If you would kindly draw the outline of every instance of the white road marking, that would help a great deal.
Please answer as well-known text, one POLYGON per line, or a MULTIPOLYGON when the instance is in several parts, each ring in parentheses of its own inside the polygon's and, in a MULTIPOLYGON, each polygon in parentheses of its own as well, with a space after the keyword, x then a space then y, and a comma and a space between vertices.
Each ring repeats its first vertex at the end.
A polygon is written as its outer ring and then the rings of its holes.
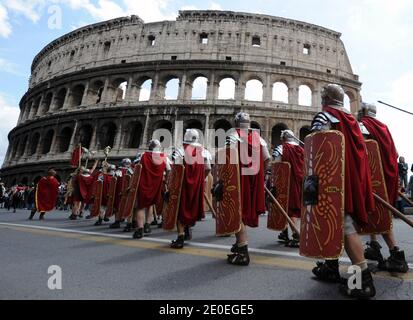
MULTIPOLYGON (((42 226, 22 224, 8 223, 0 223, 0 226, 22 227, 32 229, 54 231, 77 234, 96 236, 106 237, 110 238, 127 239, 133 240, 131 236, 129 235, 114 234, 98 232, 75 230, 60 228, 42 226)), ((297 252, 289 252, 274 250, 269 250, 254 248, 249 248, 249 252, 263 254, 268 255, 288 257, 299 258, 305 260, 315 260, 300 256, 297 252)), ((206 248, 211 249, 230 250, 231 246, 214 244, 194 242, 192 241, 186 245, 193 247, 206 248)), ((167 239, 154 238, 150 237, 144 237, 138 241, 142 241, 153 242, 169 244, 171 241, 167 239)), ((350 259, 345 257, 340 259, 340 261, 346 263, 350 263, 350 259)), ((413 270, 413 264, 409 263, 409 269, 413 270)))

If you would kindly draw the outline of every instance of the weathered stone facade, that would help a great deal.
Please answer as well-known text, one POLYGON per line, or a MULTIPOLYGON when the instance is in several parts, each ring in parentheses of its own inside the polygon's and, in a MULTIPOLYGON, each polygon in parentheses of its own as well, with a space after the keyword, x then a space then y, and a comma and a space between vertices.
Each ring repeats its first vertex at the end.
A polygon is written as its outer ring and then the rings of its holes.
POLYGON ((111 157, 113 162, 124 157, 133 157, 139 148, 143 148, 155 129, 162 128, 174 131, 175 121, 183 121, 184 127, 193 127, 203 131, 207 128, 230 128, 233 124, 234 114, 242 110, 251 114, 254 126, 261 129, 262 135, 270 144, 277 144, 280 130, 288 127, 301 137, 306 134, 313 115, 320 110, 320 90, 325 83, 337 83, 343 86, 351 102, 352 111, 357 112, 361 85, 352 69, 339 33, 325 28, 303 22, 263 15, 222 11, 181 11, 176 21, 165 21, 145 24, 138 16, 120 18, 87 26, 60 37, 45 47, 33 60, 29 89, 20 102, 21 111, 18 124, 9 134, 9 147, 0 175, 8 184, 30 182, 52 164, 57 167, 62 178, 66 179, 70 171, 69 160, 73 148, 80 142, 91 150, 100 150, 98 156, 103 158, 103 148, 107 145, 113 146, 111 157), (245 96, 247 83, 251 80, 260 80, 262 88, 262 101, 248 101, 245 96), (193 82, 199 77, 207 78, 206 96, 201 100, 192 98, 193 82), (219 99, 221 80, 231 78, 236 87, 232 99, 219 99), (177 99, 165 100, 165 85, 172 79, 179 79, 177 99), (274 83, 283 83, 288 89, 288 101, 280 102, 273 94, 274 83), (311 90, 311 106, 299 105, 300 88, 304 85, 311 90), (150 99, 140 99, 143 84, 147 81, 151 82, 150 99), (119 84, 126 84, 126 91, 119 89, 119 84))

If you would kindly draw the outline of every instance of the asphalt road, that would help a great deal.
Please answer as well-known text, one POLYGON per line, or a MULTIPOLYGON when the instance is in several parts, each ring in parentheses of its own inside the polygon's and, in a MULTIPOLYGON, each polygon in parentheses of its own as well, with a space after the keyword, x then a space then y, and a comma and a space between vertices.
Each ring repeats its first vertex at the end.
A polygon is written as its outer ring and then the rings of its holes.
MULTIPOLYGON (((226 255, 235 238, 218 238, 214 236, 214 220, 208 217, 193 229, 193 239, 187 247, 179 251, 171 250, 168 244, 176 235, 153 227, 151 235, 143 240, 135 240, 120 230, 109 230, 108 224, 98 227, 93 226, 94 221, 85 219, 74 221, 67 220, 68 212, 56 211, 48 214, 45 221, 28 221, 28 211, 24 210, 12 213, 0 208, 0 299, 190 299, 202 300, 209 299, 250 300, 265 299, 343 299, 335 285, 320 283, 312 278, 311 270, 315 261, 299 257, 297 249, 286 248, 276 241, 276 233, 266 229, 264 215, 258 229, 249 229, 251 262, 250 267, 237 267, 226 264, 226 255), (52 290, 48 289, 48 268, 52 265, 58 265, 62 271, 62 290, 52 290)), ((408 274, 402 275, 380 272, 375 275, 377 299, 413 299, 413 264, 408 274)), ((412 229, 397 219, 394 224, 399 244, 406 251, 407 261, 413 263, 413 244, 412 229)), ((344 257, 342 268, 343 274, 349 265, 344 257)))

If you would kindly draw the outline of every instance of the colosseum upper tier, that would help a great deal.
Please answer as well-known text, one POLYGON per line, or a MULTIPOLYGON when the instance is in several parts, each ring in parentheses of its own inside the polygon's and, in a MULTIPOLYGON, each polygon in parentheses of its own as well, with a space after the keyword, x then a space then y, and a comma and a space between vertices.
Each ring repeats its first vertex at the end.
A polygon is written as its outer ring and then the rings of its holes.
MULTIPOLYGON (((201 130, 222 128, 226 130, 232 127, 234 115, 240 111, 250 113, 253 128, 259 128, 264 139, 271 145, 278 145, 280 131, 288 127, 301 137, 306 136, 312 117, 321 109, 320 90, 325 83, 337 83, 343 86, 351 104, 351 112, 356 112, 359 105, 361 84, 352 70, 340 33, 312 24, 273 16, 225 11, 180 11, 176 21, 146 23, 137 16, 124 17, 86 26, 64 35, 50 43, 37 54, 32 63, 28 92, 21 98, 19 123, 9 134, 9 145, 1 173, 7 184, 29 183, 52 165, 57 168, 62 179, 66 179, 71 170, 69 162, 73 149, 79 142, 88 149, 98 151, 97 158, 104 158, 103 149, 108 145, 114 147, 109 158, 115 163, 122 158, 135 156, 139 148, 145 148, 155 129, 167 129, 176 134, 177 121, 182 121, 183 128, 195 128, 201 130)), ((206 137, 207 142, 213 146, 215 140, 206 137)))

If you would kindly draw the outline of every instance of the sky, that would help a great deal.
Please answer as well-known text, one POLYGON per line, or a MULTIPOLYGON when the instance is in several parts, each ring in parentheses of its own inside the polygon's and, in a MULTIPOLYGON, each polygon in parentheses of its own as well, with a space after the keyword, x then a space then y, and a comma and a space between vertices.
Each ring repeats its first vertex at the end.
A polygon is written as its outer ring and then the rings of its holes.
POLYGON ((393 135, 399 154, 405 156, 408 163, 413 163, 413 149, 408 129, 413 125, 413 116, 398 112, 376 102, 380 100, 413 112, 413 100, 411 92, 413 88, 413 38, 411 34, 413 30, 413 0, 254 0, 212 0, 73 0, 0 0, 0 164, 2 164, 8 145, 7 133, 16 125, 19 113, 18 104, 20 99, 27 90, 31 64, 34 57, 44 46, 58 37, 79 27, 92 23, 126 15, 138 15, 146 22, 165 20, 175 20, 180 9, 202 9, 227 10, 266 14, 299 20, 323 26, 340 32, 352 65, 354 73, 358 74, 363 85, 361 93, 364 101, 376 103, 378 109, 378 118, 388 125, 393 135))

